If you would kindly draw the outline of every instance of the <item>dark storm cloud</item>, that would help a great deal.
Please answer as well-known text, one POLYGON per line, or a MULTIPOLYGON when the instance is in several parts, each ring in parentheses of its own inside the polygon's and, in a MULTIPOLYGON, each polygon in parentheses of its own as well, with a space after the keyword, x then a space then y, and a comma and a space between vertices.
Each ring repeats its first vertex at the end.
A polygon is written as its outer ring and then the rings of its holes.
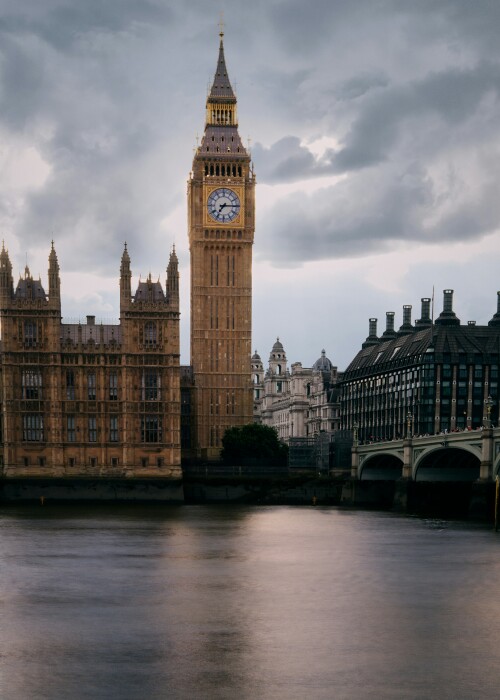
POLYGON ((258 175, 259 181, 269 183, 280 183, 293 182, 311 177, 324 175, 332 171, 332 167, 323 159, 317 159, 306 147, 302 145, 297 137, 288 136, 273 144, 269 149, 258 143, 252 150, 252 155, 258 175))
POLYGON ((136 28, 141 25, 153 25, 160 23, 167 25, 172 19, 173 13, 164 3, 145 0, 88 0, 81 2, 54 2, 36 0, 32 2, 23 2, 12 4, 11 11, 7 10, 0 19, 0 33, 24 36, 29 35, 37 36, 56 49, 64 52, 88 34, 121 32, 136 28))
MULTIPOLYGON (((279 199, 259 224, 258 254, 280 264, 381 251, 401 242, 475 239, 500 225, 495 193, 500 132, 500 52, 498 44, 500 2, 456 0, 360 0, 350 3, 343 0, 256 0, 252 4, 236 0, 227 4, 226 56, 232 81, 238 82, 242 138, 252 129, 254 159, 259 183, 293 185, 314 178, 343 175, 342 181, 319 192, 279 199), (317 156, 307 145, 325 136, 340 145, 317 156), (441 181, 448 170, 452 174, 449 184, 441 181)), ((166 0, 4 0, 0 20, 0 131, 37 150, 49 170, 46 180, 16 196, 0 195, 1 223, 26 246, 42 244, 53 235, 78 251, 78 262, 92 269, 116 269, 116 253, 126 239, 142 253, 142 240, 166 242, 162 222, 177 205, 185 203, 185 177, 189 171, 195 132, 202 127, 206 81, 212 77, 216 59, 218 3, 207 0, 192 0, 183 4, 166 0)), ((178 240, 186 238, 184 230, 175 232, 178 240)))
MULTIPOLYGON (((458 128, 464 121, 471 118, 481 107, 481 100, 490 93, 498 100, 500 92, 500 71, 498 65, 484 62, 468 70, 455 70, 428 75, 424 80, 408 85, 389 88, 380 92, 365 104, 345 139, 345 146, 334 156, 334 165, 338 173, 373 165, 392 156, 392 149, 397 141, 413 138, 414 131, 420 132, 428 128, 427 116, 438 116, 442 130, 438 143, 433 143, 432 156, 436 147, 443 147, 454 135, 448 130, 458 128)), ((431 128, 428 140, 436 134, 431 128)))
POLYGON ((313 194, 295 193, 280 203, 261 225, 263 229, 261 257, 272 260, 281 266, 294 266, 303 262, 329 258, 358 257, 390 251, 396 245, 418 243, 438 244, 445 242, 453 243, 475 239, 498 230, 500 223, 500 202, 498 196, 498 183, 500 176, 500 167, 497 160, 488 173, 489 179, 482 181, 476 191, 459 188, 458 192, 438 192, 432 178, 419 164, 414 163, 404 172, 395 171, 393 166, 388 166, 381 179, 378 169, 370 170, 313 194))

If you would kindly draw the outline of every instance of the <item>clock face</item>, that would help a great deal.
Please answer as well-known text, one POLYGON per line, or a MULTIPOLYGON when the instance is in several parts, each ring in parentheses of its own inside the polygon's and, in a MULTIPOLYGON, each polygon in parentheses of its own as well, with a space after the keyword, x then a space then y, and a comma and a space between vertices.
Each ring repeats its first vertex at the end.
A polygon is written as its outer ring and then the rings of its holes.
POLYGON ((238 215, 240 211, 240 201, 238 196, 233 190, 226 188, 220 188, 211 192, 208 198, 207 204, 208 212, 211 218, 218 222, 225 223, 232 222, 238 215))

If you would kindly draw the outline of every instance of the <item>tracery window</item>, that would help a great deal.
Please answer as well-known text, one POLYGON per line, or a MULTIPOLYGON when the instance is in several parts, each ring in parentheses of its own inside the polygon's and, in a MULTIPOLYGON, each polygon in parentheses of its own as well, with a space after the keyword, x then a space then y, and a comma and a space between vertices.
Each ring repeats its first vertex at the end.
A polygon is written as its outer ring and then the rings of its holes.
POLYGON ((142 375, 141 398, 146 401, 153 400, 157 400, 161 398, 161 378, 159 373, 155 370, 145 369, 142 375))
POLYGON ((157 326, 155 322, 150 321, 145 323, 144 328, 144 345, 151 347, 157 345, 157 326))
POLYGON ((44 437, 43 430, 43 414, 23 414, 23 441, 36 442, 43 441, 44 437))
POLYGON ((141 420, 141 441, 144 443, 157 443, 162 441, 162 421, 161 416, 150 414, 148 415, 144 415, 141 420))
POLYGON ((30 347, 35 347, 37 343, 38 335, 37 330, 37 323, 33 320, 26 320, 24 323, 24 340, 25 346, 30 347))
POLYGON ((41 400, 42 396, 42 373, 38 370, 24 370, 22 373, 22 398, 28 400, 41 400))

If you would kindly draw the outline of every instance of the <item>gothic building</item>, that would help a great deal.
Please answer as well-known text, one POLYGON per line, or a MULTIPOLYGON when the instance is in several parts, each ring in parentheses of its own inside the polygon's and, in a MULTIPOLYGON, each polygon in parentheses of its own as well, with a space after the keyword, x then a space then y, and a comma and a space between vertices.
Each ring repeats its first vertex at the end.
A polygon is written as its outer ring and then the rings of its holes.
POLYGON ((194 421, 192 436, 192 452, 197 458, 208 459, 218 458, 223 435, 227 427, 249 423, 252 419, 252 390, 250 377, 252 285, 252 250, 255 222, 255 178, 249 154, 243 145, 238 132, 237 101, 229 79, 224 56, 223 35, 221 31, 218 62, 213 83, 207 99, 204 135, 196 151, 188 184, 188 223, 191 264, 191 364, 193 375, 193 399, 194 421))
POLYGON ((239 136, 236 98, 226 70, 222 31, 216 73, 206 104, 205 133, 195 154, 188 184, 188 227, 191 262, 191 365, 180 368, 178 260, 174 250, 170 255, 165 286, 149 277, 132 290, 131 260, 125 244, 120 267, 120 324, 96 325, 94 316, 87 316, 87 324, 63 324, 61 316, 61 290, 58 261, 53 244, 49 256, 48 293, 27 269, 15 288, 9 254, 3 247, 0 256, 0 393, 1 471, 5 477, 46 476, 181 477, 181 448, 186 458, 218 459, 225 428, 252 421, 252 393, 250 373, 252 272, 252 250, 255 220, 255 179, 250 157, 239 136))
POLYGON ((132 294, 130 257, 125 244, 120 267, 120 323, 116 325, 96 325, 94 316, 87 316, 87 324, 68 324, 61 321, 61 290, 58 259, 52 243, 49 259, 47 294, 40 280, 34 280, 27 266, 15 289, 9 255, 3 246, 0 255, 0 324, 1 330, 0 405, 3 473, 6 477, 85 476, 180 477, 179 286, 178 261, 174 250, 169 256, 165 289, 149 277, 132 294))
POLYGON ((443 310, 435 321, 431 318, 429 297, 422 299, 421 319, 411 324, 411 306, 403 307, 403 325, 396 331, 394 327, 394 312, 388 312, 386 330, 377 337, 377 318, 369 319, 369 334, 358 353, 344 373, 341 394, 342 427, 357 432, 360 440, 382 440, 403 437, 409 432, 416 434, 433 434, 437 432, 479 428, 491 419, 498 420, 498 375, 500 360, 500 291, 497 300, 497 310, 486 327, 471 321, 462 325, 453 310, 453 290, 444 290, 443 310))

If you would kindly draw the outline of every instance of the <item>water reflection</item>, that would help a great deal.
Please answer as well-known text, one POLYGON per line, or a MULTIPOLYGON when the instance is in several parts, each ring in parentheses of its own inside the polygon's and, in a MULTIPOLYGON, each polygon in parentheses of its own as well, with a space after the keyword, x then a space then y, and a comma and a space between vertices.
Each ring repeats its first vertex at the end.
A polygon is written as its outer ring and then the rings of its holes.
POLYGON ((329 508, 156 506, 11 507, 0 510, 0 696, 2 700, 72 698, 267 699, 322 698, 495 698, 500 655, 500 605, 497 599, 499 537, 486 528, 329 508))

